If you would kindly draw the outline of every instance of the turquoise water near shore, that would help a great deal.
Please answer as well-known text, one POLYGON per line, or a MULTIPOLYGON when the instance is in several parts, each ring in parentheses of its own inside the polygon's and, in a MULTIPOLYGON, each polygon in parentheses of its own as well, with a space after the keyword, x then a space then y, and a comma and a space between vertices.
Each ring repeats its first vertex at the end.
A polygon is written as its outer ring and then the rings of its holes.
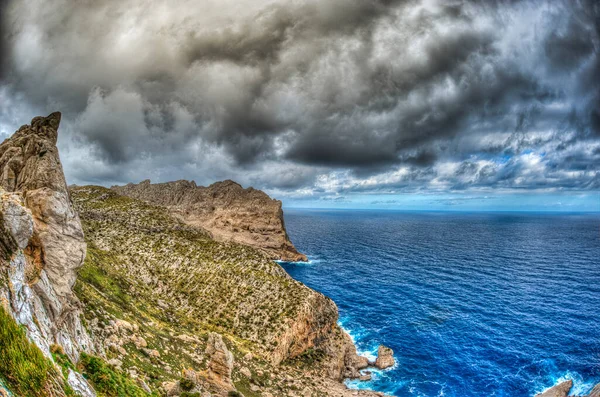
POLYGON ((349 387, 374 389, 400 396, 513 397, 530 396, 565 379, 573 379, 576 385, 571 394, 584 394, 600 379, 600 214, 491 213, 297 210, 287 210, 284 215, 288 232, 297 249, 309 256, 310 263, 283 263, 284 268, 295 278, 333 298, 340 310, 340 323, 352 336, 361 352, 373 356, 380 343, 394 348, 397 364, 392 370, 376 372, 371 382, 349 381, 349 387))

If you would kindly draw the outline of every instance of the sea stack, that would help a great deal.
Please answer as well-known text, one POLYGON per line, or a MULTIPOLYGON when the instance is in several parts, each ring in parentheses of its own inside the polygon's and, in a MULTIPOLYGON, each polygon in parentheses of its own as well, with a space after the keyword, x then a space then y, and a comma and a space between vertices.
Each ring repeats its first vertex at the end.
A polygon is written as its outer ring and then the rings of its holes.
POLYGON ((385 369, 394 366, 395 362, 392 349, 381 344, 378 349, 378 354, 377 358, 375 362, 375 366, 380 369, 385 369))

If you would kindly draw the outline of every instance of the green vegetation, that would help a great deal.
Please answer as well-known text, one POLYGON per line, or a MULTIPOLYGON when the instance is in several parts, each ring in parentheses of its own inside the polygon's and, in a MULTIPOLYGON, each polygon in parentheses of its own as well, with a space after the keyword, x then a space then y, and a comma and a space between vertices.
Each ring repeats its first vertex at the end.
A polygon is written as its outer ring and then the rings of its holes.
POLYGON ((242 394, 236 391, 229 391, 228 393, 228 397, 242 397, 242 394))
POLYGON ((181 388, 185 391, 190 391, 195 385, 193 381, 189 379, 185 378, 181 378, 179 381, 179 384, 181 388))
POLYGON ((67 378, 69 373, 69 369, 75 370, 75 367, 68 356, 64 352, 63 348, 58 345, 51 345, 50 349, 52 356, 56 364, 60 366, 64 377, 67 378))
POLYGON ((82 353, 78 365, 83 375, 89 380, 100 397, 146 397, 150 395, 136 385, 133 380, 118 371, 111 368, 100 358, 82 353))
POLYGON ((27 338, 25 330, 17 325, 13 319, 0 304, 0 375, 12 392, 19 396, 26 397, 42 397, 50 395, 51 391, 63 386, 57 381, 58 374, 50 360, 27 338))
POLYGON ((279 347, 278 338, 290 319, 296 319, 300 308, 304 306, 311 291, 289 277, 280 267, 257 250, 240 245, 216 242, 202 230, 188 226, 170 216, 166 209, 119 195, 109 189, 91 186, 73 188, 72 197, 81 218, 88 245, 88 254, 84 265, 80 272, 76 293, 87 304, 98 305, 92 295, 101 295, 108 305, 102 308, 117 318, 123 318, 127 313, 137 318, 141 316, 195 334, 212 331, 231 336, 253 351, 261 350, 269 352, 279 347))

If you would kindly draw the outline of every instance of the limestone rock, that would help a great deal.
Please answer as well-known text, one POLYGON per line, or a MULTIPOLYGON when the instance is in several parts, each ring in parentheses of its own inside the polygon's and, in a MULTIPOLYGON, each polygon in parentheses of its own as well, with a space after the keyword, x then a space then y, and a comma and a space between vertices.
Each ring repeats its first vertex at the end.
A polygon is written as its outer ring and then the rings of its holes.
POLYGON ((345 349, 343 378, 352 378, 350 379, 360 378, 362 375, 360 370, 369 367, 369 361, 366 357, 357 355, 356 348, 348 335, 345 349))
POLYGON ((257 248, 264 252, 272 258, 290 261, 307 261, 306 256, 298 252, 290 240, 285 229, 281 202, 272 199, 262 191, 251 188, 244 189, 238 184, 230 180, 215 183, 207 187, 198 186, 193 182, 182 180, 168 183, 152 184, 147 180, 139 184, 130 184, 123 186, 115 186, 111 188, 120 194, 169 208, 172 214, 189 224, 203 228, 219 241, 231 241, 257 248))
POLYGON ((375 366, 380 369, 383 369, 391 367, 396 363, 393 356, 393 351, 392 349, 382 345, 380 345, 378 349, 378 354, 377 358, 375 362, 375 366))
POLYGON ((68 374, 67 381, 72 388, 76 393, 82 397, 96 397, 96 393, 85 378, 80 374, 70 369, 68 374))
POLYGON ((35 117, 29 125, 24 125, 11 137, 0 144, 0 203, 1 221, 5 235, 1 237, 9 244, 4 244, 5 255, 0 260, 0 280, 6 280, 6 284, 0 283, 0 297, 10 303, 9 310, 17 322, 26 327, 29 338, 49 357, 50 344, 58 344, 75 361, 80 350, 92 352, 92 342, 80 321, 80 304, 72 291, 77 269, 82 264, 86 250, 82 228, 79 218, 73 207, 65 180, 56 145, 61 114, 54 113, 47 117, 35 117))
POLYGON ((71 290, 76 278, 75 270, 81 265, 85 255, 85 244, 79 217, 72 207, 56 144, 58 135, 57 131, 61 116, 57 111, 46 118, 38 117, 33 119, 30 126, 23 126, 15 134, 0 145, 0 186, 9 192, 21 192, 26 206, 32 213, 35 224, 34 236, 39 242, 42 253, 41 257, 46 271, 56 293, 61 297, 68 297, 72 295, 71 290))
POLYGON ((223 340, 221 335, 213 332, 211 332, 208 337, 207 346, 205 352, 209 357, 208 370, 208 374, 209 380, 221 386, 230 387, 232 386, 231 377, 234 361, 233 355, 228 349, 223 340))
POLYGON ((5 389, 1 384, 0 387, 0 397, 10 397, 10 395, 7 389, 5 389))
POLYGON ((242 367, 241 369, 240 367, 240 373, 246 377, 247 378, 251 378, 252 376, 252 374, 250 370, 246 367, 242 367))
POLYGON ((573 385, 573 380, 568 380, 550 388, 544 392, 536 395, 536 397, 567 397, 569 392, 573 385))

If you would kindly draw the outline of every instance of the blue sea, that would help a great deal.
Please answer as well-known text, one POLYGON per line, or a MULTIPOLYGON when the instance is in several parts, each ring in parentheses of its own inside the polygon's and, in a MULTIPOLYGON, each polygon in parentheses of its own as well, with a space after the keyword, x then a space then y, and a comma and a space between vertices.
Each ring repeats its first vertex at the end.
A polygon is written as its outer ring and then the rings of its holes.
POLYGON ((532 396, 565 379, 574 379, 575 385, 570 394, 585 394, 600 380, 600 214, 488 213, 300 210, 286 210, 285 217, 287 230, 296 247, 310 258, 310 263, 283 263, 284 268, 296 279, 332 298, 340 309, 340 325, 351 334, 361 353, 374 357, 379 343, 394 349, 397 365, 389 370, 376 372, 371 382, 348 381, 348 387, 373 389, 397 396, 518 397, 532 396))

